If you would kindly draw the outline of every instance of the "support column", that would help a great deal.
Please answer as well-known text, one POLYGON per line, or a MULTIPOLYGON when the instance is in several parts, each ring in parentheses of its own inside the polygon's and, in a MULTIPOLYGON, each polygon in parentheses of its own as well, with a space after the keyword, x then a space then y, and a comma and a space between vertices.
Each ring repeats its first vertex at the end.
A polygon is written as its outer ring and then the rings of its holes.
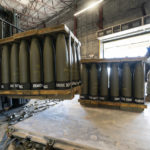
MULTIPOLYGON (((78 17, 74 16, 74 35, 77 36, 77 18, 78 17)), ((76 13, 77 7, 77 1, 75 1, 74 9, 76 13)))

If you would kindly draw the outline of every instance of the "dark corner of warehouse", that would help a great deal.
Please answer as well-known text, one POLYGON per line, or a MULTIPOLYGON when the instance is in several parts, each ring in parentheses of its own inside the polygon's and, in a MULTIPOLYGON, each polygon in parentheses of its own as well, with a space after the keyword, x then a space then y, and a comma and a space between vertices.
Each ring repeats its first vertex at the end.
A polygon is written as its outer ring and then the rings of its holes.
POLYGON ((47 0, 0 0, 0 150, 127 150, 150 150, 150 50, 150 0, 47 0))

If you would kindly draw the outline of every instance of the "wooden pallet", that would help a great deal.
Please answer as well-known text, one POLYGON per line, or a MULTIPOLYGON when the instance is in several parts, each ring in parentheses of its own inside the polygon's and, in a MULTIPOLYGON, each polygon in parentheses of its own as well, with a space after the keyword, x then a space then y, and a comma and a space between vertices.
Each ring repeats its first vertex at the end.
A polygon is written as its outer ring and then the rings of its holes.
POLYGON ((128 103, 116 102, 106 101, 90 100, 83 100, 79 99, 78 101, 79 101, 81 105, 92 107, 98 107, 113 108, 122 110, 133 111, 140 112, 144 110, 146 107, 147 109, 147 105, 141 104, 128 103))
POLYGON ((12 36, 7 38, 1 39, 0 40, 0 45, 7 44, 5 43, 10 43, 16 41, 17 41, 23 38, 31 38, 33 36, 42 36, 48 34, 52 35, 58 33, 58 32, 62 32, 66 34, 66 35, 70 35, 73 40, 77 42, 76 43, 80 44, 81 45, 80 41, 78 40, 66 25, 63 24, 58 26, 45 28, 39 29, 30 30, 23 32, 22 32, 15 34, 12 36))
POLYGON ((142 62, 146 61, 146 57, 135 57, 131 58, 121 58, 107 59, 83 59, 82 58, 81 63, 87 63, 85 64, 92 63, 114 63, 129 62, 135 62, 144 61, 142 62))
POLYGON ((3 44, 10 43, 14 41, 14 37, 12 35, 11 37, 0 39, 0 45, 3 44))
POLYGON ((3 95, 14 98, 36 98, 40 99, 47 98, 62 98, 62 99, 66 98, 71 99, 73 98, 75 94, 79 94, 80 92, 80 86, 78 86, 71 89, 61 90, 2 90, 0 91, 0 95, 3 95))

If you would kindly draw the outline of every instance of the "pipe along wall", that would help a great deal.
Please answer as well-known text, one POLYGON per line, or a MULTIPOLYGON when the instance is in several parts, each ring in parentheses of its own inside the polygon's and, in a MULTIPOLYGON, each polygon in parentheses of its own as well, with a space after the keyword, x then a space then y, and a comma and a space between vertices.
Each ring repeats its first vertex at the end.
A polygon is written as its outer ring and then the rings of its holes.
POLYGON ((70 43, 65 34, 59 33, 55 38, 45 34, 44 38, 39 37, 35 36, 30 39, 21 39, 15 42, 2 45, 1 50, 1 86, 1 90, 18 89, 24 90, 33 89, 68 89, 72 86, 77 86, 81 84, 80 73, 80 46, 75 42, 70 43))
POLYGON ((144 64, 141 62, 124 62, 122 63, 110 63, 112 64, 104 63, 98 64, 94 63, 88 64, 82 64, 82 69, 81 80, 82 78, 81 94, 80 99, 86 99, 104 101, 124 102, 131 103, 135 103, 144 104, 144 64))

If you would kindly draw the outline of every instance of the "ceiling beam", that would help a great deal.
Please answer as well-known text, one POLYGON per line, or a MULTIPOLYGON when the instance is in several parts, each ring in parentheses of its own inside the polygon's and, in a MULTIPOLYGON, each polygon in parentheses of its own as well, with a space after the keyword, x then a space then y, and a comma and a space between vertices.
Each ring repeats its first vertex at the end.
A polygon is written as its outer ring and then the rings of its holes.
MULTIPOLYGON (((68 3, 67 5, 67 2, 63 0, 60 0, 60 2, 70 7, 68 3)), ((71 8, 72 8, 72 7, 71 6, 71 8)))
MULTIPOLYGON (((67 10, 67 9, 71 8, 73 7, 71 7, 74 2, 73 1, 70 5, 65 7, 65 8, 60 11, 58 12, 60 13, 57 13, 51 17, 48 18, 42 21, 43 22, 47 23, 54 19, 55 18, 60 14, 67 10)), ((41 23, 37 25, 38 26, 42 25, 42 23, 41 23)), ((37 26, 34 27, 32 28, 36 28, 35 27, 37 26)))
MULTIPOLYGON (((31 8, 33 7, 29 7, 29 5, 27 5, 23 4, 18 1, 14 0, 10 0, 12 1, 19 5, 20 5, 24 8, 22 9, 27 8, 27 10, 30 9, 28 10, 32 10, 42 14, 45 15, 44 13, 36 9, 31 8)), ((29 2, 29 4, 30 4, 30 3, 29 2)))

